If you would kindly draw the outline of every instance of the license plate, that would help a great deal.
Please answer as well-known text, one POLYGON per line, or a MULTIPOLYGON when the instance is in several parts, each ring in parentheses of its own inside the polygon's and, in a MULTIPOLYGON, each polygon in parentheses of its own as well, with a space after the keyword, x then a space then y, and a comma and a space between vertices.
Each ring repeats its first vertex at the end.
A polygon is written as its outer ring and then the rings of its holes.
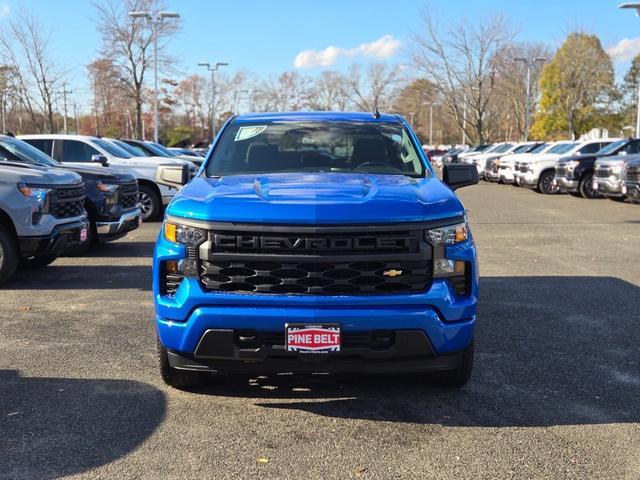
POLYGON ((83 227, 80 231, 80 242, 86 242, 88 237, 88 229, 85 227, 83 227))
POLYGON ((554 178, 552 182, 553 187, 554 186, 558 186, 558 180, 554 178))
POLYGON ((627 188, 628 187, 624 186, 622 188, 622 193, 626 195, 627 193, 627 188))
POLYGON ((592 184, 594 190, 597 190, 599 188, 598 184, 599 183, 594 181, 592 184))
POLYGON ((339 325, 315 324, 286 324, 285 326, 287 351, 302 353, 320 353, 339 352, 341 345, 341 331, 339 325))
POLYGON ((141 215, 137 217, 137 221, 138 227, 142 226, 143 222, 143 220, 142 215, 141 215))

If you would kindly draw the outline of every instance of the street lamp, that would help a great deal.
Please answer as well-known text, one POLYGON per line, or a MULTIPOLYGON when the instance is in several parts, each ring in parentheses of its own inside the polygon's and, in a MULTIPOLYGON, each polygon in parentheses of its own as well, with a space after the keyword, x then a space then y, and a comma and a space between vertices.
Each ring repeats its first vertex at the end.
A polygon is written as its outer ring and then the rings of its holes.
POLYGON ((525 110, 524 141, 528 141, 528 137, 530 126, 531 96, 531 70, 536 62, 542 62, 546 61, 546 58, 542 57, 524 58, 526 57, 518 57, 514 59, 517 62, 522 62, 526 67, 527 74, 526 79, 526 87, 525 110))
MULTIPOLYGON (((636 137, 640 137, 640 82, 638 82, 638 100, 636 122, 636 137)), ((636 9, 636 15, 640 17, 640 3, 634 2, 629 3, 624 3, 619 5, 618 8, 625 9, 636 9)))
POLYGON ((215 72, 221 67, 230 65, 229 63, 223 62, 217 62, 214 64, 207 62, 199 62, 198 66, 206 67, 211 74, 212 92, 212 103, 211 107, 212 111, 212 135, 211 142, 215 141, 216 133, 216 95, 215 76, 215 72))
POLYGON ((158 142, 159 123, 158 106, 158 56, 157 35, 157 31, 165 19, 172 18, 180 18, 179 14, 175 12, 162 11, 153 13, 148 11, 133 11, 128 13, 129 16, 134 19, 141 18, 147 19, 152 31, 154 54, 154 96, 153 107, 154 129, 154 142, 158 142))

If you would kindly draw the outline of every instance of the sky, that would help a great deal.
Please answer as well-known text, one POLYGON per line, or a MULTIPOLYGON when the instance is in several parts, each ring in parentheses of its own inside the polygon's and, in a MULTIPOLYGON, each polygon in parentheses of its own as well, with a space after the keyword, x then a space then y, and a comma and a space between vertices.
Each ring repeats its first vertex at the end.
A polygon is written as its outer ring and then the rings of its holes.
MULTIPOLYGON (((354 62, 384 61, 398 63, 411 63, 407 54, 413 35, 421 29, 421 14, 427 6, 442 26, 453 25, 463 17, 471 20, 492 15, 502 15, 517 32, 516 41, 545 42, 555 49, 568 33, 577 30, 597 34, 614 59, 619 78, 624 73, 630 59, 640 51, 640 19, 633 11, 617 9, 620 0, 534 0, 385 0, 166 0, 167 8, 181 14, 182 30, 170 45, 170 51, 179 61, 179 70, 186 75, 204 71, 197 62, 229 62, 229 73, 242 70, 265 76, 291 70, 313 75, 325 69, 341 69, 354 62)), ((98 57, 100 38, 94 20, 96 14, 90 0, 0 0, 0 26, 20 8, 27 7, 38 13, 53 30, 52 49, 57 59, 74 73, 69 77, 74 98, 87 100, 89 91, 85 66, 98 57)))

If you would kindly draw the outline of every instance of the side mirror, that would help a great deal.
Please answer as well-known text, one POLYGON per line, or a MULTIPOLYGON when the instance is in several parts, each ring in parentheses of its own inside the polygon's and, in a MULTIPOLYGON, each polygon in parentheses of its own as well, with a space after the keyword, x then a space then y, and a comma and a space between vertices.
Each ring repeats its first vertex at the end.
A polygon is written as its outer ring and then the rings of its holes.
POLYGON ((477 184, 479 180, 478 172, 476 166, 471 164, 458 163, 460 164, 453 164, 445 165, 443 169, 443 181, 453 190, 463 187, 477 184))
POLYGON ((169 166, 158 166, 156 173, 156 182, 162 185, 178 189, 187 184, 190 179, 190 173, 188 165, 177 166, 171 165, 169 166))
POLYGON ((106 167, 107 166, 109 165, 107 157, 103 155, 99 154, 95 154, 91 156, 91 161, 95 163, 99 163, 106 167))

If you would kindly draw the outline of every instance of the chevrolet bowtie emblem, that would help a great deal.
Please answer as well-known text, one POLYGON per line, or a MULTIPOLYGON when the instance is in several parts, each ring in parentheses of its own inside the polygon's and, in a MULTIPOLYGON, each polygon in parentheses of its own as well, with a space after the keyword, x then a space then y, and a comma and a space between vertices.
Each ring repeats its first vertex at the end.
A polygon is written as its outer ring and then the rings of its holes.
POLYGON ((402 275, 403 271, 402 270, 398 270, 393 269, 385 271, 383 273, 384 276, 393 277, 394 277, 402 275))

